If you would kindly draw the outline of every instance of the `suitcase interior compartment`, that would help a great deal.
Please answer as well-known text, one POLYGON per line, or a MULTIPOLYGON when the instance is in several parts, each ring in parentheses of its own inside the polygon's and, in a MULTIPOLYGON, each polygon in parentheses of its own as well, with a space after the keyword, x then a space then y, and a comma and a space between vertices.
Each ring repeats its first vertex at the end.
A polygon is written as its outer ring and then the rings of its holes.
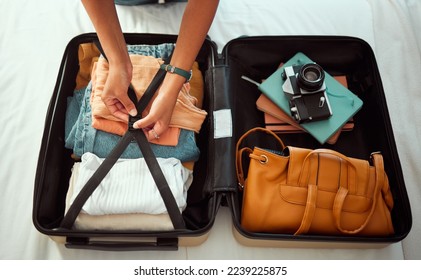
MULTIPOLYGON (((197 136, 197 145, 201 152, 199 160, 194 165, 194 179, 188 193, 188 205, 183 214, 187 229, 183 231, 166 231, 154 232, 132 231, 89 231, 58 229, 64 214, 66 193, 68 189, 72 166, 74 162, 71 156, 72 151, 64 147, 64 128, 67 97, 72 95, 75 87, 75 78, 79 69, 78 62, 78 46, 83 43, 92 42, 97 38, 95 34, 83 34, 70 41, 65 51, 57 82, 46 117, 45 128, 39 159, 35 184, 33 220, 36 227, 40 232, 52 236, 64 236, 76 238, 83 237, 102 237, 106 236, 113 237, 117 236, 124 237, 152 237, 156 236, 172 238, 182 236, 199 236, 205 234, 211 227, 221 198, 213 192, 211 176, 208 166, 208 161, 212 159, 212 146, 209 142, 211 135, 209 115, 202 125, 201 131, 197 136)), ((128 44, 154 44, 175 42, 176 37, 172 35, 142 34, 125 34, 128 44)), ((215 50, 212 41, 206 41, 203 46, 197 59, 204 77, 204 73, 212 64, 215 50)), ((210 94, 204 88, 203 109, 210 112, 210 94)))
MULTIPOLYGON (((368 44, 359 39, 347 37, 295 36, 283 37, 251 37, 234 40, 227 44, 223 52, 227 63, 230 67, 229 90, 233 96, 233 123, 235 144, 243 133, 252 128, 258 126, 264 127, 264 117, 262 112, 257 109, 255 103, 260 93, 255 85, 240 78, 244 75, 259 82, 271 75, 277 68, 280 63, 286 61, 298 52, 302 52, 319 64, 331 75, 346 75, 348 83, 348 88, 362 99, 364 103, 362 108, 354 117, 355 126, 352 131, 343 131, 334 145, 326 144, 322 145, 310 135, 302 133, 290 134, 279 134, 285 145, 311 148, 313 149, 323 147, 336 150, 348 156, 364 159, 369 159, 372 152, 381 151, 384 157, 386 171, 388 175, 395 202, 392 216, 395 232, 394 236, 384 237, 330 236, 306 235, 296 236, 285 234, 254 233, 245 231, 240 224, 242 193, 239 191, 229 197, 229 201, 233 209, 234 227, 243 237, 255 240, 282 240, 359 242, 366 243, 387 243, 396 242, 402 239, 409 233, 412 221, 411 212, 390 121, 380 77, 372 50, 368 44)), ((256 135, 247 139, 257 146, 279 149, 272 139, 256 135)))

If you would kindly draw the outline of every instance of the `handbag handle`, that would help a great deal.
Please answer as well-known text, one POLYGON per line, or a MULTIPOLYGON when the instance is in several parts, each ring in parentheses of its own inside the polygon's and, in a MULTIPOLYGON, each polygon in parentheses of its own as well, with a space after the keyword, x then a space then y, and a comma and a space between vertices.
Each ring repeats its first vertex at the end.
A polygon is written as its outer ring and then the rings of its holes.
MULTIPOLYGON (((380 186, 382 186, 384 182, 384 167, 383 158, 380 153, 374 153, 371 155, 375 170, 375 186, 374 190, 373 201, 370 212, 364 222, 358 228, 351 230, 343 229, 341 225, 341 215, 344 202, 348 192, 348 188, 340 186, 336 195, 335 198, 332 211, 336 227, 340 232, 350 234, 355 234, 364 229, 369 222, 374 212, 377 201, 377 194, 380 190, 380 186)), ((313 185, 309 185, 306 206, 301 224, 297 231, 296 230, 295 235, 306 233, 309 229, 316 209, 317 189, 317 186, 313 185)), ((347 157, 335 151, 326 149, 318 149, 311 152, 306 158, 317 153, 323 153, 337 156, 352 165, 356 173, 356 168, 347 157)))
POLYGON ((236 147, 236 170, 238 183, 241 189, 243 189, 245 182, 244 173, 242 163, 243 153, 246 152, 250 155, 252 153, 252 149, 249 147, 240 148, 244 140, 251 134, 257 132, 263 132, 268 134, 272 136, 280 143, 282 150, 286 148, 282 140, 273 132, 272 131, 262 127, 256 127, 249 130, 241 136, 237 142, 236 147))
POLYGON ((341 217, 342 207, 346 196, 348 191, 347 189, 341 188, 338 191, 333 207, 333 214, 336 226, 341 232, 350 234, 354 234, 359 232, 364 229, 370 220, 374 212, 377 202, 377 194, 380 190, 380 186, 384 185, 385 176, 383 158, 380 153, 374 153, 371 155, 375 170, 375 185, 372 205, 371 210, 365 221, 359 228, 352 230, 346 230, 341 227, 341 217))
MULTIPOLYGON (((355 177, 357 173, 357 170, 355 166, 351 160, 346 156, 336 151, 328 149, 320 148, 321 149, 316 149, 308 153, 308 154, 303 161, 303 167, 304 167, 307 162, 310 161, 313 156, 321 154, 330 155, 336 157, 345 162, 352 168, 355 173, 355 177)), ((304 183, 301 182, 305 179, 308 179, 308 174, 305 174, 305 172, 303 172, 304 168, 301 171, 298 182, 299 186, 304 186, 308 184, 308 182, 304 183)))

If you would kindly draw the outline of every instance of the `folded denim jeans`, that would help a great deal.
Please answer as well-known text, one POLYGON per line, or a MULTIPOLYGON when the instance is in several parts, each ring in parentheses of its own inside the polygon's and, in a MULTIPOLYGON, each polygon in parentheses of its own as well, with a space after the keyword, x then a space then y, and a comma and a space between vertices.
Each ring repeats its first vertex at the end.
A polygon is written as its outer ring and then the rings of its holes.
POLYGON ((172 53, 174 49, 175 45, 174 43, 161 43, 163 44, 151 45, 145 44, 127 45, 127 49, 129 54, 138 55, 152 56, 156 58, 161 58, 165 60, 165 59, 169 58, 172 53))

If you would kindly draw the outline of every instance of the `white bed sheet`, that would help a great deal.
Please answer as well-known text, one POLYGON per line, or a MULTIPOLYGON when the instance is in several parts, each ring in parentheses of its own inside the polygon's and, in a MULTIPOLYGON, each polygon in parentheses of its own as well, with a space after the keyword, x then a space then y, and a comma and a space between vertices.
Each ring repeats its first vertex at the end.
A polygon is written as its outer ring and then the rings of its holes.
MULTIPOLYGON (((220 209, 208 240, 198 247, 180 247, 177 252, 108 252, 66 249, 40 233, 34 227, 32 221, 32 201, 35 174, 47 107, 56 82, 58 70, 65 47, 74 36, 94 30, 79 0, 18 0, 12 1, 0 0, 0 119, 4 126, 0 137, 0 259, 328 259, 421 259, 421 244, 417 239, 421 232, 421 190, 418 178, 421 173, 421 153, 418 147, 420 140, 421 111, 417 108, 421 103, 421 60, 420 56, 421 2, 416 0, 317 0, 221 0, 219 9, 209 34, 221 49, 231 39, 244 35, 347 35, 362 38, 370 44, 375 52, 383 83, 407 188, 411 201, 413 226, 409 236, 402 241, 381 249, 282 249, 246 247, 238 244, 231 232, 231 217, 227 208, 220 209)), ((176 34, 185 3, 163 6, 117 7, 124 32, 142 32, 176 34)))

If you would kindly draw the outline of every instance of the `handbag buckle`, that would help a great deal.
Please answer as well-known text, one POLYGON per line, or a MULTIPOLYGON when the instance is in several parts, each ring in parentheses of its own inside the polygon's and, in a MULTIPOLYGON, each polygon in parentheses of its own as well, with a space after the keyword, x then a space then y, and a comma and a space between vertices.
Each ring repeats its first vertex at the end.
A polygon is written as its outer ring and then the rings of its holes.
POLYGON ((258 161, 262 164, 267 164, 269 160, 267 156, 265 155, 261 155, 261 158, 263 158, 258 161))

